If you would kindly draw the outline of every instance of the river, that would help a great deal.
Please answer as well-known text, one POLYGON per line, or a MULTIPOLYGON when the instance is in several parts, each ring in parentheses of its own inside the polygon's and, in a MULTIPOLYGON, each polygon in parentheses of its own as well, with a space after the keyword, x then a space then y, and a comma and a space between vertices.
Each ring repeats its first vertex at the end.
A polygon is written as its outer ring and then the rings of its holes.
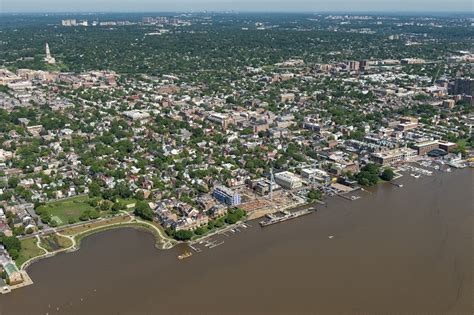
POLYGON ((165 251, 154 249, 154 240, 151 234, 131 229, 114 230, 93 235, 83 240, 80 251, 46 259, 32 265, 28 271, 35 284, 0 297, 0 314, 286 314, 304 313, 309 314, 396 314, 407 313, 440 314, 473 314, 473 170, 463 170, 418 179, 403 177, 404 189, 386 183, 373 189, 371 193, 362 193, 363 198, 352 202, 336 196, 329 201, 327 207, 318 206, 319 211, 313 214, 262 229, 253 221, 252 226, 225 239, 225 244, 180 261, 176 257, 184 251, 182 246, 165 251))

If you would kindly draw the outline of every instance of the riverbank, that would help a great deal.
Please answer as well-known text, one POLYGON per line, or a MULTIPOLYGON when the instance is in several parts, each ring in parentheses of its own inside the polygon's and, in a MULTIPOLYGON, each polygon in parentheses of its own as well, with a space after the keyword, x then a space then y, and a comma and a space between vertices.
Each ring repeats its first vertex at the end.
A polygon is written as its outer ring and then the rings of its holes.
POLYGON ((320 206, 315 214, 263 229, 251 222, 249 227, 223 237, 226 243, 180 261, 176 258, 186 247, 179 245, 166 251, 154 249, 155 240, 151 234, 129 229, 115 229, 106 233, 98 233, 82 240, 80 251, 39 262, 27 269, 36 284, 0 297, 0 313, 10 315, 36 313, 42 314, 51 313, 58 308, 64 313, 136 314, 152 312, 157 309, 164 313, 206 313, 217 308, 220 314, 292 314, 310 311, 320 314, 360 313, 377 314, 389 312, 400 314, 416 313, 435 314, 470 314, 472 307, 472 242, 474 218, 472 211, 472 170, 461 170, 417 178, 406 176, 400 180, 405 188, 399 188, 388 183, 371 188, 370 193, 360 192, 364 197, 353 202, 336 196, 327 200, 327 206, 320 206), (237 299, 247 303, 232 303, 237 299), (209 300, 209 292, 213 292, 213 298, 209 300), (129 303, 137 299, 142 303, 129 303))
POLYGON ((171 249, 177 242, 167 237, 163 230, 155 223, 147 222, 129 215, 102 220, 92 223, 61 229, 61 233, 57 231, 43 236, 39 234, 29 238, 25 238, 21 240, 23 249, 20 255, 20 259, 16 261, 18 268, 25 274, 28 267, 32 264, 42 259, 52 257, 60 253, 76 251, 80 249, 80 244, 83 239, 93 234, 119 228, 131 228, 140 229, 149 232, 154 236, 156 241, 155 246, 159 249, 171 249), (57 242, 52 244, 51 239, 53 239, 57 242))
MULTIPOLYGON (((158 223, 145 221, 137 218, 128 212, 124 212, 117 216, 98 220, 94 222, 90 222, 80 225, 76 225, 55 229, 54 233, 44 236, 36 235, 34 239, 23 239, 22 242, 25 242, 25 253, 20 253, 21 258, 17 263, 20 270, 26 274, 26 269, 32 264, 42 259, 52 257, 64 252, 73 252, 80 249, 80 245, 83 239, 94 234, 110 230, 124 228, 131 228, 143 230, 152 234, 155 239, 155 247, 159 249, 170 249, 179 244, 187 244, 195 251, 199 253, 202 251, 197 244, 208 243, 210 249, 225 243, 221 240, 214 242, 209 240, 215 236, 219 237, 230 232, 235 233, 234 230, 241 231, 238 229, 247 228, 244 222, 250 222, 278 210, 269 211, 269 210, 257 213, 252 213, 243 220, 231 225, 227 224, 222 227, 209 232, 203 235, 196 236, 191 241, 177 241, 169 237, 158 223), (47 238, 58 238, 57 246, 51 245, 47 238)), ((291 211, 307 209, 317 206, 325 205, 325 203, 320 201, 313 202, 290 207, 291 211)), ((399 188, 404 186, 393 182, 385 182, 368 189, 363 189, 360 191, 370 194, 379 187, 385 185, 390 184, 399 188)), ((397 176, 394 180, 406 182, 406 178, 397 172, 397 176)), ((358 195, 357 198, 344 198, 350 201, 354 201, 360 198, 358 195)), ((330 200, 335 197, 330 197, 325 200, 330 200)))

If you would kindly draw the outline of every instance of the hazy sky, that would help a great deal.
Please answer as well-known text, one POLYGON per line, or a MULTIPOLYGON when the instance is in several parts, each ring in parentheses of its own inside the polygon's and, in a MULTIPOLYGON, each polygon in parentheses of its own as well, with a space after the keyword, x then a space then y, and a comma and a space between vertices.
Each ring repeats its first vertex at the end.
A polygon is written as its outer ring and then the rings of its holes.
POLYGON ((456 11, 473 12, 474 0, 0 0, 0 12, 7 12, 95 12, 99 11, 104 12, 141 12, 152 11, 156 12, 173 11, 201 11, 205 10, 216 11, 232 10, 239 11, 269 11, 297 12, 308 11, 312 12, 319 11, 384 11, 403 12, 410 11, 427 12, 456 11))

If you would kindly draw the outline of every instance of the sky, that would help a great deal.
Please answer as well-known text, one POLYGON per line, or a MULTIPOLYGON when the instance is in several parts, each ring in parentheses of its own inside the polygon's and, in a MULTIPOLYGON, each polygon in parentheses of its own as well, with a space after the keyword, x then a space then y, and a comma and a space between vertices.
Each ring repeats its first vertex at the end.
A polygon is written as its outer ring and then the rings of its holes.
POLYGON ((0 0, 0 12, 6 13, 11 12, 152 12, 183 11, 190 12, 207 10, 212 11, 263 12, 321 12, 325 11, 354 12, 454 12, 474 13, 474 0, 0 0))

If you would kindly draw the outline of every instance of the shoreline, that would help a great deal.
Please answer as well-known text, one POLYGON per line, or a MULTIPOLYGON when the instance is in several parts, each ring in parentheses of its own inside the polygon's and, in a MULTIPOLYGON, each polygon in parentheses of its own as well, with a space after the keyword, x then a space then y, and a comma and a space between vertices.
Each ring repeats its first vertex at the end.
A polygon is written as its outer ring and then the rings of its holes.
MULTIPOLYGON (((254 222, 265 215, 252 217, 250 214, 243 220, 232 225, 228 225, 209 234, 204 235, 196 239, 185 241, 177 241, 166 236, 164 232, 152 223, 130 216, 128 221, 109 224, 111 225, 101 225, 72 235, 62 234, 69 228, 61 229, 62 233, 55 232, 58 236, 69 238, 73 243, 71 246, 50 252, 39 246, 37 247, 46 252, 39 256, 33 257, 26 261, 21 265, 20 272, 25 273, 31 281, 25 281, 27 284, 16 286, 14 289, 33 284, 33 282, 27 273, 27 269, 35 263, 47 258, 53 257, 62 253, 70 253, 75 252, 81 249, 81 244, 82 240, 92 235, 116 229, 127 228, 139 230, 153 235, 155 239, 154 247, 159 250, 171 249, 180 244, 184 244, 192 249, 194 244, 233 228, 238 227, 248 222, 254 222)), ((404 176, 398 176, 392 181, 382 183, 365 189, 361 189, 361 191, 370 195, 376 193, 377 187, 387 184, 396 186, 401 182, 405 183, 409 179, 404 176)), ((332 199, 338 197, 339 195, 325 197, 322 201, 314 201, 307 203, 294 206, 290 208, 291 210, 311 207, 319 204, 321 207, 323 200, 325 204, 332 199)), ((433 174, 432 178, 438 176, 443 174, 433 174)), ((84 227, 82 226, 76 227, 71 227, 71 229, 84 227)), ((39 243, 39 235, 36 236, 39 243)), ((469 172, 469 168, 465 169, 469 172)), ((121 217, 124 219, 127 217, 121 217)))

